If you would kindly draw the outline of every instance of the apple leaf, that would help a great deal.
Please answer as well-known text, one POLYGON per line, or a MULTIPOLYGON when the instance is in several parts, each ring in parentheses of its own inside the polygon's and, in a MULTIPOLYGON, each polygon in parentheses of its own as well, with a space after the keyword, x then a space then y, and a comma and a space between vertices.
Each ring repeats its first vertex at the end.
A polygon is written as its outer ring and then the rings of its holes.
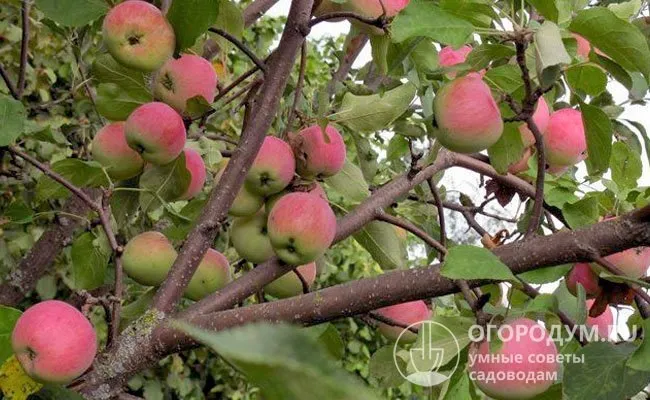
MULTIPOLYGON (((108 187, 109 183, 107 177, 99 163, 91 161, 83 161, 79 159, 69 158, 51 164, 51 169, 78 187, 108 187)), ((71 195, 70 191, 63 186, 46 175, 42 175, 37 179, 36 192, 36 197, 40 200, 60 198, 64 198, 71 195)))
POLYGON ((140 188, 148 190, 140 194, 140 206, 145 212, 154 210, 161 205, 161 200, 163 206, 167 207, 167 202, 177 201, 187 189, 191 180, 190 172, 186 168, 185 156, 183 152, 174 162, 161 166, 152 165, 146 169, 140 178, 140 188))
POLYGON ((379 265, 383 270, 401 269, 405 268, 406 252, 405 246, 402 240, 398 236, 395 227, 387 223, 378 221, 373 221, 363 227, 361 230, 354 234, 354 239, 369 252, 372 257, 379 265))
POLYGON ((490 161, 493 166, 500 174, 504 174, 508 171, 508 167, 522 159, 524 152, 524 146, 522 140, 521 134, 518 127, 521 126, 522 122, 515 123, 506 123, 504 126, 504 132, 498 141, 488 149, 490 161))
POLYGON ((110 248, 106 237, 103 233, 97 237, 91 232, 85 232, 75 239, 71 248, 72 270, 75 289, 92 290, 104 284, 106 272, 111 253, 110 248))
POLYGON ((485 248, 467 245, 451 247, 440 270, 440 274, 450 279, 483 279, 506 280, 514 280, 515 278, 510 269, 495 255, 490 251, 485 248))
POLYGON ((44 13, 46 17, 64 26, 73 27, 80 27, 86 25, 104 15, 108 11, 108 7, 105 1, 99 0, 36 0, 36 6, 44 13))
POLYGON ((582 118, 584 125, 587 142, 587 149, 588 157, 586 160, 587 168, 590 175, 597 175, 605 172, 609 166, 612 148, 612 137, 613 129, 612 124, 607 114, 598 107, 590 105, 585 103, 581 103, 582 118))
POLYGON ((0 146, 6 146, 12 144, 23 132, 26 115, 25 109, 21 102, 14 99, 4 94, 0 94, 0 125, 2 128, 0 131, 0 146))
POLYGON ((196 340, 206 345, 238 367, 246 376, 250 382, 260 388, 266 400, 299 400, 307 397, 311 399, 369 400, 379 399, 357 379, 338 366, 334 361, 310 334, 297 327, 286 325, 254 324, 216 333, 200 329, 178 321, 174 326, 188 334, 196 340))
POLYGON ((172 2, 167 17, 173 28, 176 36, 176 52, 193 46, 197 38, 207 30, 217 19, 219 12, 220 4, 220 0, 185 0, 172 2))
POLYGON ((469 22, 441 9, 432 2, 420 0, 414 0, 395 18, 391 25, 392 39, 398 43, 414 37, 423 36, 428 37, 440 43, 458 47, 468 41, 474 30, 473 25, 469 22))
POLYGON ((11 341, 10 337, 16 322, 21 315, 21 311, 7 306, 0 305, 0 366, 10 357, 13 352, 11 348, 11 341))

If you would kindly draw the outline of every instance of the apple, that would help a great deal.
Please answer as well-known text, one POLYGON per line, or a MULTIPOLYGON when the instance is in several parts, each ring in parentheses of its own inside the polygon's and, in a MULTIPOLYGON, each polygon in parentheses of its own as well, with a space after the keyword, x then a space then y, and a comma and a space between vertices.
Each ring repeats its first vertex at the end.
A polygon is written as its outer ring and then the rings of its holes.
POLYGON ((233 246, 239 255, 243 258, 252 263, 257 264, 263 263, 275 255, 275 254, 268 235, 267 222, 267 216, 265 212, 261 211, 253 215, 245 217, 235 218, 232 224, 230 237, 233 246))
MULTIPOLYGON (((542 135, 547 129, 550 121, 550 109, 543 96, 538 99, 532 119, 542 135)), ((525 147, 529 147, 535 145, 535 137, 525 122, 520 125, 519 129, 521 133, 523 142, 525 147)))
MULTIPOLYGON (((602 339, 606 339, 610 338, 614 330, 614 317, 612 312, 611 307, 607 307, 604 312, 600 315, 596 317, 587 316, 586 325, 589 327, 595 328, 598 334, 598 337, 602 339)), ((588 312, 596 300, 590 299, 586 301, 586 308, 588 312)))
POLYGON ((338 130, 329 124, 324 131, 319 125, 313 125, 301 131, 290 139, 296 159, 296 170, 298 174, 307 179, 323 178, 335 175, 343 168, 346 158, 346 148, 342 137, 338 130))
POLYGON ((231 281, 231 274, 229 261, 223 254, 213 249, 208 249, 197 269, 191 279, 184 293, 185 297, 197 301, 215 292, 223 287, 231 281))
POLYGON ((153 84, 154 92, 156 98, 166 103, 182 114, 188 117, 198 117, 187 110, 187 101, 196 96, 200 96, 208 103, 214 102, 217 88, 218 79, 214 68, 210 62, 202 57, 189 54, 183 54, 177 59, 170 58, 157 73, 153 84))
POLYGON ((94 159, 105 167, 110 177, 116 180, 124 180, 132 178, 138 175, 143 171, 144 165, 144 161, 139 154, 128 146, 125 136, 124 122, 115 122, 105 126, 97 132, 92 142, 92 155, 94 159))
POLYGON ((264 141, 245 179, 245 184, 249 192, 263 197, 271 195, 279 192, 286 188, 292 180, 295 174, 296 165, 294 156, 290 145, 277 137, 267 136, 264 141))
POLYGON ((545 392, 554 383, 557 376, 559 366, 557 362, 557 348, 543 326, 532 320, 525 318, 519 318, 504 324, 500 327, 502 343, 498 350, 490 353, 490 343, 486 340, 480 343, 475 343, 470 346, 468 368, 470 373, 470 377, 481 391, 492 398, 498 400, 521 400, 533 398, 545 392), (503 379, 488 379, 497 377, 503 379))
POLYGON ((128 67, 148 72, 157 70, 172 56, 175 46, 175 35, 172 27, 160 10, 153 5, 144 1, 136 0, 128 0, 113 7, 104 18, 103 27, 103 38, 109 53, 119 62, 128 67))
POLYGON ((585 290, 587 297, 596 297, 601 293, 602 289, 599 283, 599 276, 593 271, 588 263, 576 263, 565 278, 567 287, 570 293, 577 297, 577 284, 580 283, 585 290))
POLYGON ((158 286, 163 282, 167 275, 177 256, 177 253, 172 244, 164 234, 154 231, 149 231, 140 234, 131 239, 124 248, 122 259, 124 271, 135 281, 141 285, 150 286, 158 286))
POLYGON ((173 109, 164 103, 158 102, 150 102, 140 106, 133 111, 126 121, 125 126, 125 134, 128 145, 142 156, 144 160, 156 165, 165 165, 175 160, 182 153, 186 140, 186 130, 181 116, 173 109))
POLYGON ((291 265, 303 265, 311 262, 322 256, 332 243, 336 233, 336 218, 328 203, 317 195, 300 192, 295 192, 286 195, 279 199, 269 214, 268 221, 268 231, 270 240, 277 256, 285 262, 291 265))
MULTIPOLYGON (((277 298, 286 298, 296 296, 303 293, 303 288, 301 280, 294 271, 290 271, 264 287, 264 291, 265 293, 277 298)), ((317 271, 316 264, 312 262, 306 265, 302 265, 296 268, 308 285, 309 288, 314 284, 317 271)))
POLYGON ((586 158, 587 145, 583 121, 581 112, 570 108, 566 108, 553 112, 551 115, 548 126, 544 134, 544 143, 547 163, 557 167, 574 165, 586 158))
MULTIPOLYGON (((375 312, 383 317, 388 318, 400 324, 407 326, 412 325, 417 328, 421 325, 420 322, 427 321, 431 318, 431 311, 424 301, 418 300, 385 307, 378 309, 375 312)), ((391 340, 397 341, 399 337, 399 343, 412 343, 416 341, 417 335, 398 326, 393 326, 380 322, 378 325, 378 329, 383 336, 391 340)))
POLYGON ((463 153, 472 153, 484 150, 496 143, 502 135, 504 127, 500 111, 491 93, 490 89, 478 73, 470 73, 447 84, 440 90, 434 100, 434 108, 436 121, 439 129, 437 135, 438 139, 442 145, 452 151, 463 153))
POLYGON ((56 300, 48 300, 36 304, 27 309, 18 319, 11 335, 11 345, 17 359, 26 373, 34 379, 41 382, 59 384, 67 384, 83 374, 91 365, 97 352, 98 345, 95 329, 82 313, 67 303, 56 300))
POLYGON ((190 148, 186 148, 182 151, 184 152, 186 169, 190 172, 190 182, 188 187, 181 197, 182 200, 188 200, 194 197, 202 191, 206 180, 206 169, 205 164, 200 154, 195 150, 190 148))

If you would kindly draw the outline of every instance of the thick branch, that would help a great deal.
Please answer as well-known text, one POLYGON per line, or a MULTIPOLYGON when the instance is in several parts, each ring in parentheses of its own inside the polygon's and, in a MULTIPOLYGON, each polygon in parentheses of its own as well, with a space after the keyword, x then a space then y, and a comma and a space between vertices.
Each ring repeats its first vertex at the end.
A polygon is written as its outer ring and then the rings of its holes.
POLYGON ((245 27, 249 27, 251 25, 278 2, 280 0, 255 0, 243 11, 244 23, 245 27))

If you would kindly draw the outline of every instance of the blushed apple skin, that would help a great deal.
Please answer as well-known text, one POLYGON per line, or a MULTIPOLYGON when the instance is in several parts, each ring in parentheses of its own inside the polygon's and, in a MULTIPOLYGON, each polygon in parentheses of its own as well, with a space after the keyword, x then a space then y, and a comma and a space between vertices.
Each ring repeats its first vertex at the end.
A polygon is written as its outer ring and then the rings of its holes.
POLYGON ((551 379, 529 380, 519 380, 515 379, 499 381, 479 380, 477 373, 512 373, 516 375, 517 372, 532 373, 536 378, 540 373, 545 377, 557 374, 559 366, 556 361, 557 349, 544 327, 527 318, 519 318, 505 324, 513 328, 510 340, 504 340, 500 349, 494 353, 490 353, 489 345, 487 341, 471 345, 468 368, 476 386, 487 395, 496 400, 523 400, 530 399, 546 391, 555 382, 551 379), (529 362, 529 355, 549 356, 553 359, 540 362, 529 362), (472 360, 471 355, 486 356, 496 356, 497 360, 482 360, 478 357, 472 360), (532 333, 532 335, 516 335, 519 328, 525 333, 532 333), (515 359, 518 354, 523 358, 517 363, 515 359))
POLYGON ((229 260, 221 253, 213 249, 208 249, 202 260, 189 283, 184 293, 184 296, 194 301, 198 301, 220 289, 232 280, 229 260))
MULTIPOLYGON (((407 326, 429 320, 432 313, 424 301, 417 301, 407 302, 386 307, 375 310, 375 312, 394 321, 407 326)), ((400 335, 404 330, 404 328, 393 326, 379 322, 378 329, 381 334, 389 340, 397 341, 399 337, 399 343, 412 343, 416 341, 417 336, 414 332, 407 331, 400 335)), ((413 325, 417 327, 420 325, 413 325)))
POLYGON ((650 247, 636 247, 638 248, 633 248, 604 257, 607 260, 613 264, 627 276, 631 278, 640 278, 646 276, 650 265, 650 247))
MULTIPOLYGON (((609 339, 614 331, 614 316, 610 306, 608 306, 602 314, 596 317, 587 316, 586 324, 588 327, 592 327, 596 329, 598 334, 599 338, 604 339, 609 339)), ((588 313, 590 309, 596 300, 590 299, 586 301, 586 307, 588 313)))
POLYGON ((544 134, 544 141, 547 164, 558 167, 575 165, 584 159, 586 154, 587 146, 584 126, 581 112, 570 108, 566 108, 553 112, 551 115, 548 126, 544 134))
POLYGON ((172 56, 175 46, 175 35, 172 27, 158 8, 148 2, 137 0, 129 0, 119 4, 110 10, 104 19, 103 26, 103 38, 109 52, 117 61, 128 67, 148 72, 157 70, 172 56))
MULTIPOLYGON (((303 293, 303 288, 302 283, 296 274, 292 270, 264 287, 265 293, 280 299, 296 296, 303 293)), ((297 267, 297 270, 310 287, 314 284, 317 271, 316 264, 313 262, 308 264, 297 267)))
POLYGON ((125 126, 125 133, 127 142, 130 147, 140 154, 143 159, 155 165, 163 165, 168 164, 175 160, 182 152, 186 142, 186 130, 181 116, 172 108, 165 103, 157 102, 150 102, 140 106, 133 111, 126 121, 125 126))
POLYGON ((471 73, 465 76, 455 79, 444 86, 438 93, 434 100, 434 108, 436 120, 439 128, 437 138, 443 146, 452 151, 463 153, 472 153, 484 150, 496 143, 502 135, 504 127, 500 111, 487 84, 485 84, 478 73, 471 73))
MULTIPOLYGON (((384 8, 382 8, 382 3, 378 0, 348 0, 348 3, 343 3, 342 7, 351 11, 355 12, 368 18, 377 18, 382 15, 384 8)), ((390 18, 395 16, 409 4, 410 0, 383 0, 383 5, 385 8, 386 16, 390 18)))
POLYGON ((566 276, 566 284, 569 292, 575 296, 577 296, 577 284, 580 283, 585 290, 587 297, 595 297, 599 295, 602 290, 599 284, 599 279, 597 274, 593 271, 588 263, 576 263, 566 276))
POLYGON ((450 46, 443 47, 439 53, 439 62, 440 66, 445 67, 450 67, 455 65, 464 63, 469 53, 473 50, 471 46, 465 45, 456 50, 450 46))
MULTIPOLYGON (((550 110, 548 104, 544 98, 545 97, 540 97, 537 102, 535 110, 532 117, 535 124, 542 135, 547 130, 550 120, 550 110)), ((519 126, 522 137, 522 141, 525 147, 529 147, 534 145, 536 141, 534 135, 525 122, 519 126)))
POLYGON ((92 142, 92 155, 94 159, 105 167, 110 177, 116 180, 124 180, 132 178, 142 173, 144 166, 144 161, 137 152, 130 148, 126 142, 124 126, 124 122, 115 122, 105 126, 97 132, 92 142))
POLYGON ((236 218, 232 223, 230 238, 235 249, 240 256, 250 262, 257 264, 263 263, 275 255, 275 254, 268 235, 267 222, 267 214, 261 211, 252 216, 236 218))
POLYGON ((190 183, 187 189, 180 199, 185 200, 191 199, 200 193, 205 185, 206 177, 206 169, 205 164, 200 154, 196 150, 189 148, 185 148, 184 151, 186 167, 190 174, 190 183))
POLYGON ((291 139, 291 144, 296 160, 296 170, 298 174, 307 179, 322 178, 335 175, 344 167, 346 156, 346 147, 343 138, 337 129, 329 124, 324 131, 319 125, 313 125, 301 131, 291 139))
POLYGON ((167 275, 177 256, 177 253, 169 240, 161 232, 149 231, 140 234, 131 239, 124 248, 124 252, 122 258, 124 271, 135 281, 141 285, 150 286, 158 286, 163 282, 167 275))
POLYGON ((83 374, 91 365, 97 352, 98 345, 95 329, 82 313, 67 303, 56 300, 47 300, 39 303, 27 309, 17 321, 11 336, 12 349, 21 365, 27 374, 34 379, 41 382, 59 384, 67 384, 83 374))
POLYGON ((294 177, 296 168, 295 158, 291 146, 286 142, 276 137, 271 136, 267 136, 264 141, 245 179, 245 184, 249 192, 264 197, 280 192, 287 187, 294 177))
POLYGON ((533 154, 531 148, 525 148, 522 157, 517 163, 511 164, 508 168, 508 172, 515 175, 524 172, 528 170, 528 164, 529 160, 533 154))
POLYGON ((314 261, 322 255, 332 243, 336 232, 336 218, 328 203, 317 195, 299 192, 294 192, 280 198, 270 212, 268 219, 268 226, 269 238, 277 256, 285 262, 291 265, 302 265, 314 261))
POLYGON ((213 103, 215 98, 217 88, 218 78, 215 70, 209 61, 201 57, 189 54, 184 54, 177 59, 169 58, 157 73, 154 82, 154 94, 157 98, 171 106, 179 113, 188 117, 195 117, 199 116, 187 112, 187 101, 193 97, 200 96, 204 98, 207 103, 213 103))

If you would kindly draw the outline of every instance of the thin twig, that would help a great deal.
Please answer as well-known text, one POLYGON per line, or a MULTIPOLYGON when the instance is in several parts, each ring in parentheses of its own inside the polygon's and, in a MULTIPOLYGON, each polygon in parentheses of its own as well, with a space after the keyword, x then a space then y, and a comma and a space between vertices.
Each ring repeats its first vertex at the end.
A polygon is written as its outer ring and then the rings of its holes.
POLYGON ((399 227, 405 229, 405 230, 414 234, 428 245, 433 248, 442 255, 447 254, 447 249, 439 242, 431 237, 430 235, 410 221, 394 216, 382 211, 381 211, 376 214, 376 220, 388 223, 399 227))
POLYGON ((29 15, 31 7, 31 0, 23 0, 22 3, 21 13, 22 19, 22 33, 21 46, 20 65, 18 81, 16 90, 18 98, 22 98, 25 88, 26 69, 27 65, 29 38, 30 32, 29 15))
POLYGON ((303 294, 306 294, 310 292, 309 284, 304 277, 300 271, 296 268, 295 267, 292 271, 298 278, 300 280, 302 287, 303 294))
MULTIPOLYGON (((446 248, 446 227, 444 213, 443 203, 440 196, 439 192, 433 180, 434 179, 428 179, 427 182, 433 197, 437 210, 439 219, 440 235, 440 244, 446 248)), ((441 254, 441 261, 444 261, 444 254, 441 254)))
POLYGON ((294 96, 293 103, 289 111, 289 114, 287 120, 287 124, 285 129, 281 136, 282 139, 284 139, 292 129, 295 116, 302 95, 302 91, 304 83, 306 66, 307 60, 307 42, 305 41, 302 46, 301 53, 299 72, 298 80, 296 86, 294 96))
POLYGON ((251 50, 241 41, 232 35, 225 31, 218 28, 212 27, 208 29, 211 32, 223 37, 227 40, 233 44, 238 48, 265 74, 267 73, 267 66, 262 60, 258 58, 256 54, 251 50))
POLYGON ((378 18, 370 18, 351 12, 341 11, 339 12, 333 12, 322 15, 318 17, 313 18, 309 23, 309 27, 312 27, 322 22, 335 19, 340 19, 344 18, 357 20, 365 24, 373 26, 385 30, 388 24, 388 21, 384 15, 383 15, 378 18))
POLYGON ((0 65, 0 75, 3 79, 12 97, 18 100, 20 97, 17 92, 16 89, 11 81, 10 77, 9 77, 7 72, 2 65, 1 63, 0 65))

